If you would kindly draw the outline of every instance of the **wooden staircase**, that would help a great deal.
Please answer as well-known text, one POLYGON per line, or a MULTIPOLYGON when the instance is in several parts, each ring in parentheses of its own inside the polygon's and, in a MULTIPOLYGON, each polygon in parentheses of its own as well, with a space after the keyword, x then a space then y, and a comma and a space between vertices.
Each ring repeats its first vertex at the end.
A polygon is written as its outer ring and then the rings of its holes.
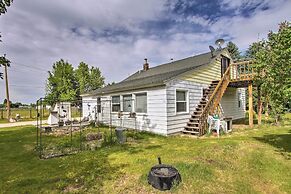
POLYGON ((231 66, 229 66, 221 79, 221 80, 216 81, 212 81, 212 82, 206 91, 202 98, 200 102, 193 113, 192 112, 191 117, 187 123, 187 125, 182 132, 187 134, 191 134, 198 135, 200 136, 205 134, 207 131, 207 122, 208 116, 209 114, 213 114, 216 109, 217 108, 224 93, 227 87, 230 82, 230 70, 231 66))

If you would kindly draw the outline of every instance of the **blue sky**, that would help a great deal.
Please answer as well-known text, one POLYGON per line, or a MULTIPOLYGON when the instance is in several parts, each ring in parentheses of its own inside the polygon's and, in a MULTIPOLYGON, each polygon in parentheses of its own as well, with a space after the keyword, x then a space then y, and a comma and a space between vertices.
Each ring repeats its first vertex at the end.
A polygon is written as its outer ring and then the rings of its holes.
MULTIPOLYGON (((0 55, 6 54, 12 62, 12 66, 9 70, 11 101, 34 102, 45 94, 45 83, 48 73, 54 62, 62 58, 77 66, 79 62, 83 61, 89 64, 100 68, 107 82, 118 81, 142 68, 143 59, 147 57, 151 66, 169 62, 171 58, 175 60, 208 51, 208 46, 213 45, 216 39, 220 38, 235 42, 243 52, 250 43, 265 38, 269 30, 276 30, 279 22, 286 20, 291 21, 291 0, 215 0, 211 1, 199 0, 149 0, 143 1, 139 0, 85 0, 81 1, 73 0, 52 0, 48 1, 42 0, 15 0, 6 14, 0 17, 0 30, 3 41, 0 45, 0 55)), ((0 102, 5 98, 4 82, 0 80, 0 102)))

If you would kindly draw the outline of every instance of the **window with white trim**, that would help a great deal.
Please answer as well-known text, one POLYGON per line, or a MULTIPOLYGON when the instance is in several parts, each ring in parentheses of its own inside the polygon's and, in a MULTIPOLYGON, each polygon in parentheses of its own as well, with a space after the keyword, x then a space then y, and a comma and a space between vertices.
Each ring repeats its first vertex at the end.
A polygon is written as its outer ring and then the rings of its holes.
POLYGON ((139 93, 141 94, 136 94, 135 97, 135 112, 140 113, 147 113, 147 93, 139 93))
POLYGON ((112 112, 119 112, 120 110, 120 96, 112 96, 112 112))
POLYGON ((126 112, 132 112, 132 96, 131 94, 129 95, 123 95, 123 111, 126 112))
POLYGON ((176 112, 179 113, 183 112, 187 112, 187 91, 180 90, 176 90, 176 112))

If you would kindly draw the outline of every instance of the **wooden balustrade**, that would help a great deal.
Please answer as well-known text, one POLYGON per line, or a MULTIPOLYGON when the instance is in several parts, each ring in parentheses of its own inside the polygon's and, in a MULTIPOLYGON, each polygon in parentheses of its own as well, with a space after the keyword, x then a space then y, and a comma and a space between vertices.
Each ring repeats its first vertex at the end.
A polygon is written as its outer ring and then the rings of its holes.
POLYGON ((239 81, 245 81, 252 80, 254 77, 254 71, 253 62, 251 61, 244 61, 240 62, 234 63, 230 65, 231 79, 230 81, 232 82, 239 81))

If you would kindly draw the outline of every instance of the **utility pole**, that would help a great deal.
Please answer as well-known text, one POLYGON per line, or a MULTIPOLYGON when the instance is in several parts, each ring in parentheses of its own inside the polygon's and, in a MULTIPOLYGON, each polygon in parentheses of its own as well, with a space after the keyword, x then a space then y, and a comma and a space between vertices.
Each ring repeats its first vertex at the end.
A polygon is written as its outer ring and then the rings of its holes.
POLYGON ((4 75, 6 87, 6 95, 7 111, 7 118, 9 122, 10 120, 10 114, 11 116, 10 109, 10 100, 9 95, 8 80, 8 74, 7 67, 10 67, 10 61, 6 59, 6 55, 5 53, 2 61, 2 65, 4 66, 4 75))

